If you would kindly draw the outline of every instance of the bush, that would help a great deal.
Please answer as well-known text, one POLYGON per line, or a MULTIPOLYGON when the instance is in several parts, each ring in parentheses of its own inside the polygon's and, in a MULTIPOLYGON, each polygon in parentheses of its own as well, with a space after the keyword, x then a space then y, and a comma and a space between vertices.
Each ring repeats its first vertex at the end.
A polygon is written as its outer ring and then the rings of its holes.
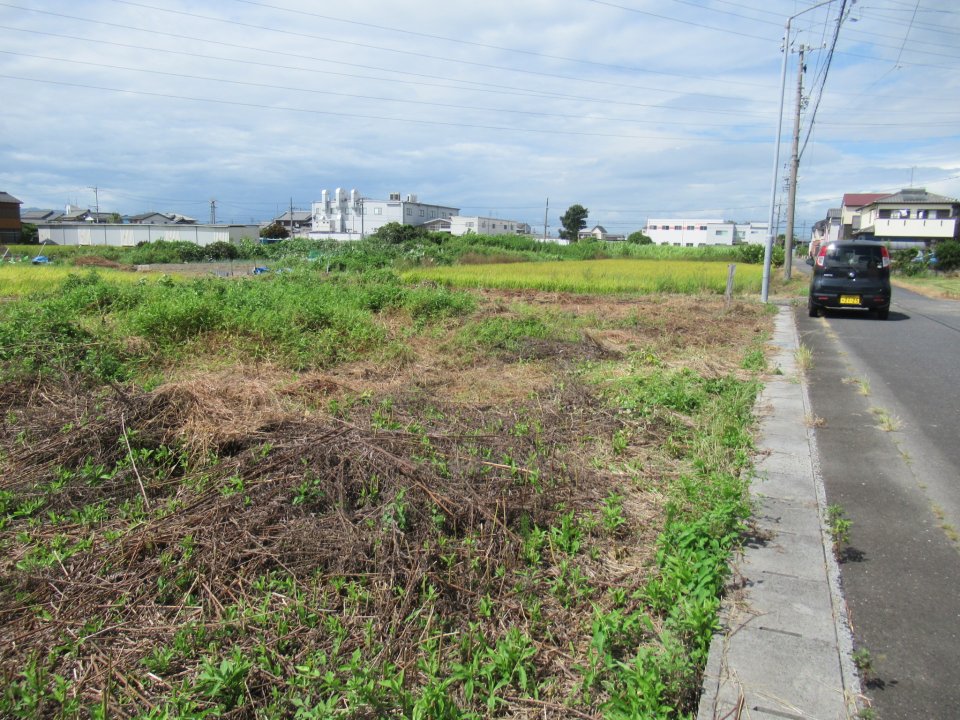
POLYGON ((918 250, 910 248, 905 248, 892 251, 891 264, 893 271, 906 276, 916 276, 922 274, 926 271, 926 262, 916 262, 918 250))
POLYGON ((937 259, 936 269, 945 272, 952 272, 960 269, 960 242, 953 240, 939 242, 934 249, 934 253, 937 259))
POLYGON ((642 245, 646 245, 653 244, 653 240, 641 231, 635 231, 628 236, 626 240, 628 243, 642 245))
POLYGON ((428 236, 428 231, 421 227, 416 227, 402 224, 395 222, 391 222, 377 229, 370 237, 389 244, 400 244, 422 239, 428 236))
POLYGON ((160 264, 169 263, 196 262, 202 261, 206 256, 206 250, 193 242, 187 241, 167 241, 163 239, 148 243, 141 243, 131 253, 130 260, 131 264, 160 264))
POLYGON ((228 242, 218 241, 206 246, 205 250, 208 258, 215 261, 222 260, 231 260, 239 257, 239 252, 237 247, 228 242))
POLYGON ((260 234, 260 238, 271 239, 287 239, 290 235, 289 231, 279 222, 275 222, 261 229, 260 234))

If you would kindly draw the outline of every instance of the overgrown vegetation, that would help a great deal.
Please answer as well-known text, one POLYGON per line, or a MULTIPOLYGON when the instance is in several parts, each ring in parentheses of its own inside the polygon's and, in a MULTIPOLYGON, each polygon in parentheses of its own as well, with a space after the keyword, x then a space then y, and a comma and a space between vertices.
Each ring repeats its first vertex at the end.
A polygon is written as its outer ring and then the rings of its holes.
MULTIPOLYGON (((287 263, 305 261, 323 266, 326 270, 359 270, 378 268, 482 262, 507 262, 625 258, 730 262, 762 264, 764 248, 760 245, 708 246, 685 248, 627 242, 613 242, 586 240, 566 245, 513 235, 490 236, 473 234, 457 237, 393 223, 364 239, 349 242, 313 240, 295 238, 266 243, 247 238, 234 245, 237 258, 287 263)), ((193 262, 218 258, 218 254, 192 243, 160 240, 134 248, 46 246, 43 252, 58 262, 70 262, 78 256, 96 256, 127 265, 193 262)), ((35 254, 36 248, 14 248, 14 254, 35 254)), ((783 263, 782 248, 775 248, 774 263, 783 263)))
POLYGON ((464 292, 403 282, 393 271, 327 272, 334 260, 318 258, 307 266, 245 280, 205 279, 120 285, 97 273, 76 274, 54 290, 0 304, 0 641, 0 715, 5 717, 254 718, 688 717, 694 709, 731 550, 748 510, 741 471, 749 461, 751 413, 770 315, 758 306, 703 297, 595 298, 464 292))

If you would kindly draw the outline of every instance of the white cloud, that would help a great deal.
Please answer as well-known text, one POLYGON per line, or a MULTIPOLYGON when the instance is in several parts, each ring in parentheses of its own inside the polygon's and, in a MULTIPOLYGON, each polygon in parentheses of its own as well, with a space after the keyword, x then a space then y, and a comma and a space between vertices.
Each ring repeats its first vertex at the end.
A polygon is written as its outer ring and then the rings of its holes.
MULTIPOLYGON (((45 0, 28 10, 0 7, 5 42, 0 53, 0 90, 7 99, 0 149, 0 187, 32 206, 59 207, 70 201, 93 205, 96 185, 102 209, 131 213, 160 208, 205 217, 211 197, 218 198, 218 218, 267 219, 290 203, 306 208, 325 189, 355 187, 376 198, 393 191, 417 193, 423 200, 502 214, 542 227, 544 202, 551 197, 551 226, 570 203, 591 207, 590 221, 627 231, 641 227, 647 216, 688 214, 746 220, 767 218, 779 91, 780 37, 787 17, 804 9, 791 0, 727 2, 543 0, 451 4, 428 0, 402 5, 373 0, 330 6, 299 0, 138 2, 45 0)), ((798 225, 810 224, 838 204, 843 192, 895 190, 909 182, 958 197, 960 92, 957 14, 948 0, 930 0, 913 20, 896 5, 858 10, 858 22, 844 24, 813 134, 802 159, 798 225)), ((819 47, 830 40, 835 8, 798 16, 796 41, 819 47)), ((825 50, 808 53, 808 91, 825 70, 825 50)), ((796 55, 791 53, 784 114, 791 116, 796 55)), ((789 155, 788 120, 781 160, 789 155)))

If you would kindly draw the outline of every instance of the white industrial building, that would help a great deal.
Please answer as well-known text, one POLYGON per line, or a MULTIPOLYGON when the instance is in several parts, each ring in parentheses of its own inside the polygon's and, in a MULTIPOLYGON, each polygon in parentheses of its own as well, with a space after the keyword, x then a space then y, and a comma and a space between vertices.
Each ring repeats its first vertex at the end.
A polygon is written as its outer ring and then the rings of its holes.
POLYGON ((55 223, 37 224, 38 238, 41 244, 52 244, 70 246, 89 246, 132 247, 141 243, 161 240, 193 242, 202 247, 217 242, 238 242, 243 238, 259 240, 259 225, 249 225, 217 224, 213 225, 91 223, 55 223))
POLYGON ((450 219, 450 233, 455 236, 460 236, 472 233, 486 235, 527 234, 531 232, 529 224, 517 221, 490 217, 453 215, 450 219))
POLYGON ((762 244, 766 242, 768 224, 752 222, 748 223, 737 223, 720 219, 658 219, 650 218, 643 231, 655 244, 688 247, 708 245, 762 244))
POLYGON ((377 200, 363 197, 355 188, 348 193, 338 187, 332 197, 323 189, 320 201, 312 203, 312 228, 309 234, 311 238, 358 239, 374 232, 381 227, 390 223, 397 223, 414 226, 424 225, 435 219, 449 219, 458 214, 459 208, 421 203, 415 194, 409 194, 403 200, 400 193, 391 193, 388 200, 377 200))

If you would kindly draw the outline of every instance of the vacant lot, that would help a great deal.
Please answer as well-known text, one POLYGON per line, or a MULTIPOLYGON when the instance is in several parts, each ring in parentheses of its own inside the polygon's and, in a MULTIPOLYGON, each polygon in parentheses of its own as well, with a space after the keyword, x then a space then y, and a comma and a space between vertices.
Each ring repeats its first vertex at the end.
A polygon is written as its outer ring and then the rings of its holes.
POLYGON ((462 292, 404 283, 388 272, 336 277, 301 271, 239 282, 215 279, 118 285, 93 275, 72 278, 55 292, 0 306, 0 644, 0 714, 6 717, 301 717, 305 718, 680 717, 693 711, 730 548, 748 511, 740 475, 749 455, 751 414, 772 317, 756 304, 678 295, 601 297, 516 290, 462 292))

